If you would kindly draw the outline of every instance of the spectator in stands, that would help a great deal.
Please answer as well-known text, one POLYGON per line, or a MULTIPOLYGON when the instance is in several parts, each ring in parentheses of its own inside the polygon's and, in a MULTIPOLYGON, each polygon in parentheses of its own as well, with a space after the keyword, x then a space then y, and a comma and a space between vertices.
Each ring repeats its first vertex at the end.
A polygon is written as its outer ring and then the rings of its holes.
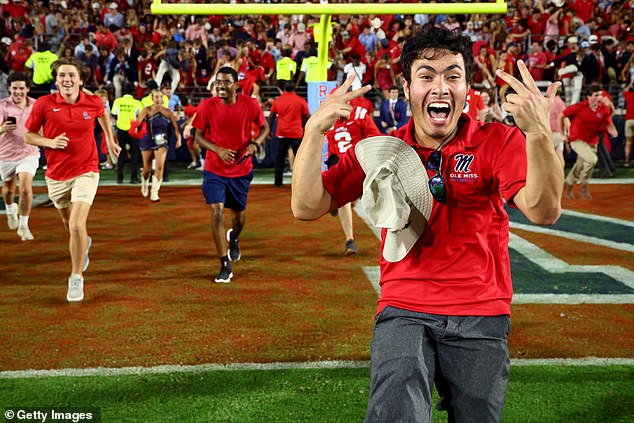
POLYGON ((495 60, 495 56, 490 54, 488 45, 484 43, 480 45, 477 56, 474 57, 474 83, 481 84, 488 88, 491 88, 495 86, 494 66, 495 60))
POLYGON ((503 122, 503 114, 501 109, 499 105, 494 98, 494 94, 493 90, 482 90, 480 96, 482 100, 484 107, 479 111, 478 116, 478 120, 485 122, 503 122))
POLYGON ((553 63, 562 82, 565 96, 565 101, 568 106, 579 102, 580 98, 583 80, 583 75, 580 70, 584 55, 580 50, 577 37, 568 37, 567 44, 567 49, 563 52, 562 56, 554 60, 553 63))
POLYGON ((300 144, 303 133, 303 127, 306 121, 310 116, 307 102, 295 93, 292 81, 285 81, 280 85, 284 92, 272 102, 268 119, 268 125, 272 129, 277 118, 277 125, 274 134, 276 141, 277 149, 274 164, 274 185, 280 188, 283 184, 283 177, 285 160, 290 147, 295 155, 300 144))
POLYGON ((353 89, 357 89, 361 87, 365 72, 366 72, 366 65, 361 62, 361 57, 356 54, 351 54, 352 61, 344 66, 343 71, 346 78, 352 75, 357 76, 353 83, 353 89))
POLYGON ((112 31, 112 27, 113 25, 118 29, 123 27, 125 23, 125 16, 119 12, 118 8, 118 4, 112 1, 108 6, 108 10, 103 19, 104 26, 112 31))
POLYGON ((405 101, 399 97, 399 90, 397 86, 394 85, 389 88, 387 97, 382 102, 380 108, 380 114, 379 119, 380 123, 379 127, 381 132, 389 135, 396 130, 406 124, 409 118, 407 114, 407 105, 405 101))
POLYGON ((567 149, 572 149, 577 155, 576 162, 565 178, 564 193, 568 199, 574 199, 573 187, 577 184, 581 185, 580 196, 585 199, 591 199, 588 183, 592 176, 593 170, 598 160, 597 149, 600 134, 606 130, 612 137, 618 137, 618 132, 612 120, 612 113, 609 107, 603 103, 603 89, 600 84, 593 84, 589 86, 586 100, 569 106, 561 113, 560 118, 561 137, 567 149))
POLYGON ((180 54, 178 45, 175 41, 171 40, 155 55, 155 59, 160 60, 156 76, 157 83, 161 84, 165 75, 168 74, 170 78, 173 92, 178 88, 180 77, 180 54))
POLYGON ((537 41, 531 41, 531 48, 527 63, 531 75, 535 81, 544 81, 544 70, 548 65, 548 59, 546 55, 542 50, 541 42, 537 41))
POLYGON ((194 22, 189 25, 185 31, 185 39, 191 41, 199 40, 206 49, 208 46, 208 33, 207 29, 205 25, 205 19, 199 16, 194 19, 194 22))
POLYGON ((293 31, 288 40, 288 44, 292 47, 292 58, 296 55, 298 51, 304 48, 304 45, 312 40, 312 36, 306 31, 306 26, 302 21, 297 24, 296 30, 293 31))
POLYGON ((113 52, 118 48, 119 44, 115 36, 102 22, 98 20, 96 24, 95 41, 97 45, 100 49, 104 47, 109 51, 113 52))
POLYGON ((84 70, 86 71, 85 82, 86 87, 94 87, 99 85, 96 78, 97 70, 99 66, 99 60, 98 53, 94 49, 92 44, 85 45, 84 51, 79 54, 78 59, 84 66, 84 70))
POLYGON ((87 45, 91 45, 93 53, 97 53, 98 49, 96 45, 90 41, 90 36, 87 34, 81 34, 80 37, 80 42, 76 45, 74 49, 74 53, 75 57, 81 60, 81 55, 85 53, 85 49, 87 45))
POLYGON ((389 55, 387 52, 383 52, 374 64, 374 87, 380 90, 380 92, 384 99, 388 97, 390 88, 394 85, 395 79, 394 73, 389 55))
POLYGON ((180 97, 172 90, 172 85, 167 81, 161 85, 161 91, 166 98, 168 99, 167 104, 167 108, 174 113, 182 111, 182 105, 180 97))
POLYGON ((108 83, 113 85, 115 98, 122 97, 122 87, 128 82, 133 83, 137 82, 136 79, 138 75, 137 68, 137 63, 131 56, 127 56, 124 50, 120 48, 115 53, 115 59, 110 64, 107 79, 108 83))
POLYGON ((13 41, 8 37, 2 37, 2 44, 7 45, 8 47, 7 53, 2 55, 3 59, 6 57, 8 64, 9 70, 19 72, 25 72, 25 63, 33 53, 33 51, 29 43, 20 37, 13 41))
POLYGON ((378 40, 376 36, 372 30, 371 24, 364 24, 363 27, 362 33, 357 36, 359 40, 364 47, 367 52, 376 52, 378 49, 378 40))
MULTIPOLYGON (((146 86, 147 81, 152 80, 156 80, 156 72, 158 65, 155 56, 155 49, 154 45, 151 41, 147 41, 143 44, 143 48, 139 53, 137 64, 137 80, 140 87, 146 86)), ((141 94, 137 92, 137 98, 141 94)))

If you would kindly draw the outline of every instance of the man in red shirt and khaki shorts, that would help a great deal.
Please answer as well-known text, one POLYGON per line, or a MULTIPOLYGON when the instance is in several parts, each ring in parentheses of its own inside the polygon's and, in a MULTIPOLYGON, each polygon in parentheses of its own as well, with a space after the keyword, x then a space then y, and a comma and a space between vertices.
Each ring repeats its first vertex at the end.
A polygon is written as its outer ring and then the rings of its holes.
POLYGON ((27 143, 44 148, 47 163, 46 178, 49 197, 59 212, 63 223, 69 233, 69 247, 71 259, 71 274, 68 280, 67 301, 72 302, 82 301, 84 297, 83 286, 84 281, 83 272, 87 269, 89 261, 88 254, 92 241, 87 233, 86 224, 90 209, 97 191, 99 179, 99 159, 94 134, 95 119, 101 125, 109 150, 118 156, 121 149, 114 141, 110 119, 103 102, 99 97, 82 91, 82 65, 74 59, 61 59, 52 64, 52 73, 59 92, 41 97, 35 102, 32 112, 25 125, 27 130, 25 137, 27 143))

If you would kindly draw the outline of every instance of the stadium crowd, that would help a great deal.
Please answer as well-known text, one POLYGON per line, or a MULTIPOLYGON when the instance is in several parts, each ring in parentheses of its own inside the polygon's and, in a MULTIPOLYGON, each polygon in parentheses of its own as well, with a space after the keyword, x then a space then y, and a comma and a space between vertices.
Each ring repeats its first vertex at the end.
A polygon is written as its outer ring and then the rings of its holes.
MULTIPOLYGON (((135 84, 135 97, 142 99, 154 86, 171 86, 170 108, 180 120, 187 105, 194 105, 207 96, 219 67, 230 66, 238 72, 241 92, 258 99, 267 113, 274 98, 281 94, 280 81, 290 79, 299 95, 306 96, 305 84, 314 80, 317 50, 312 25, 318 22, 319 16, 302 15, 222 16, 155 16, 150 11, 151 1, 51 0, 47 1, 0 0, 0 98, 6 97, 6 76, 13 71, 26 71, 32 78, 31 97, 51 92, 50 64, 59 57, 76 57, 86 66, 85 85, 90 90, 105 90, 110 103, 122 96, 125 83, 135 84)), ((534 79, 544 87, 551 81, 562 80, 563 98, 568 106, 585 99, 582 89, 594 82, 602 85, 617 109, 626 107, 623 92, 634 77, 634 36, 632 32, 632 8, 628 0, 509 0, 506 15, 341 15, 332 17, 332 39, 328 51, 331 64, 327 79, 341 82, 350 74, 357 75, 361 83, 372 85, 373 89, 368 95, 377 113, 392 87, 400 88, 401 72, 400 55, 405 38, 423 26, 436 25, 463 32, 472 39, 475 58, 473 86, 491 102, 487 107, 480 105, 473 116, 483 120, 505 120, 506 112, 499 107, 509 86, 494 74, 499 67, 517 76, 517 59, 525 60, 534 79)), ((386 125, 377 120, 380 130, 387 133, 404 123, 386 125)))

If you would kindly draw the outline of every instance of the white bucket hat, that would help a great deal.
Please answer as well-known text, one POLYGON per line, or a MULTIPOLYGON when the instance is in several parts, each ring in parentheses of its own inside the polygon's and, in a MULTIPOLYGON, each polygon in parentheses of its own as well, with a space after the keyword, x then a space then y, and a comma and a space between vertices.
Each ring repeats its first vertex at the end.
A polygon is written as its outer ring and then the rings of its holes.
POLYGON ((356 156, 366 175, 363 186, 363 194, 361 203, 370 221, 377 227, 387 229, 383 251, 383 257, 390 262, 398 262, 407 255, 421 235, 431 214, 433 203, 433 198, 428 186, 428 174, 418 155, 411 146, 397 138, 389 136, 377 136, 361 140, 355 147, 356 156))

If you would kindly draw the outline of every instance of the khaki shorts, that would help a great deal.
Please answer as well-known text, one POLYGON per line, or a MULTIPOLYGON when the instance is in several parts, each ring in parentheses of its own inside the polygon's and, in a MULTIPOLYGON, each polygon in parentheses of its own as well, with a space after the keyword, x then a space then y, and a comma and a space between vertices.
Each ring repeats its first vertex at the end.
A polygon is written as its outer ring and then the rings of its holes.
POLYGON ((92 205, 97 191, 100 175, 96 172, 89 172, 64 181, 59 181, 46 177, 49 197, 57 209, 67 208, 71 203, 78 202, 84 202, 92 205))
POLYGON ((553 145, 556 151, 563 149, 563 144, 564 144, 561 137, 561 133, 557 132, 553 132, 552 135, 552 139, 553 145))
POLYGON ((31 155, 14 162, 10 161, 0 161, 0 177, 3 181, 8 182, 15 178, 16 175, 20 173, 28 173, 34 176, 39 166, 39 155, 31 155))
POLYGON ((629 138, 634 137, 634 120, 626 120, 625 123, 625 136, 629 138))

